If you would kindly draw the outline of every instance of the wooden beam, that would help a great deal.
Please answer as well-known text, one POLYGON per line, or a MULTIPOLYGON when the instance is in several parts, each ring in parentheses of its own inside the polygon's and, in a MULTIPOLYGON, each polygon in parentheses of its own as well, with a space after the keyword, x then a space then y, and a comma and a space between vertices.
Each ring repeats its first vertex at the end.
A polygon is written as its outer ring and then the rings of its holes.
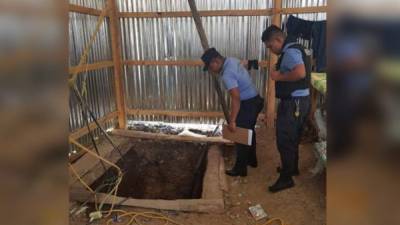
MULTIPOLYGON (((221 112, 216 111, 212 112, 213 111, 203 112, 182 111, 164 110, 160 110, 134 109, 127 109, 126 111, 128 115, 141 115, 154 116, 152 115, 160 116, 181 117, 210 117, 208 118, 214 117, 223 118, 223 113, 221 112)), ((259 120, 264 120, 264 114, 260 112, 258 119, 259 120)))
MULTIPOLYGON (((77 139, 85 135, 89 132, 86 126, 84 127, 79 129, 71 133, 69 137, 73 139, 77 139)), ((116 118, 118 114, 116 113, 118 112, 112 112, 99 119, 98 118, 98 122, 102 125, 107 122, 111 120, 116 118)), ((90 131, 96 129, 97 126, 96 126, 95 122, 93 122, 89 124, 90 131)))
POLYGON ((282 9, 277 8, 277 12, 280 14, 297 14, 314 13, 326 13, 328 10, 328 6, 317 6, 315 7, 306 7, 288 8, 280 8, 282 9))
POLYGON ((222 118, 224 113, 220 112, 201 112, 183 111, 179 111, 159 110, 151 110, 131 109, 127 109, 126 112, 130 115, 148 115, 167 116, 186 117, 218 117, 222 118))
MULTIPOLYGON (((121 197, 112 195, 107 197, 107 194, 99 193, 96 194, 97 201, 107 204, 115 203, 117 205, 121 205, 157 209, 169 210, 188 211, 198 212, 219 213, 224 213, 224 206, 223 193, 219 181, 220 177, 218 175, 221 171, 220 163, 224 160, 220 150, 217 145, 212 145, 207 154, 208 165, 204 175, 203 184, 202 199, 184 199, 172 200, 150 199, 137 199, 121 197)), ((72 185, 70 189, 70 199, 78 201, 85 201, 94 202, 94 196, 80 186, 76 185, 72 185)), ((125 132, 127 130, 121 130, 125 132)), ((126 149, 130 149, 128 146, 126 149)), ((99 167, 98 170, 102 170, 99 167)))
MULTIPOLYGON (((207 17, 230 16, 270 16, 276 14, 291 14, 314 13, 320 13, 327 12, 327 6, 318 6, 316 7, 312 7, 290 8, 285 8, 278 10, 274 12, 273 9, 266 9, 244 10, 218 10, 198 11, 200 17, 207 17)), ((186 11, 177 11, 173 12, 122 12, 118 15, 123 18, 168 18, 191 17, 193 13, 186 11)))
MULTIPOLYGON (((271 10, 211 10, 209 11, 199 11, 199 16, 203 17, 224 16, 262 16, 269 15, 271 14, 271 10)), ((128 12, 120 13, 120 17, 131 18, 172 18, 187 17, 191 17, 192 13, 191 12, 183 11, 176 11, 174 12, 128 12)))
POLYGON ((218 146, 214 145, 212 145, 209 149, 207 155, 207 165, 205 173, 204 173, 202 189, 202 199, 223 199, 223 193, 220 184, 220 175, 219 177, 220 169, 220 164, 223 159, 222 154, 218 146))
POLYGON ((229 190, 229 188, 226 174, 225 173, 226 167, 225 169, 225 164, 222 152, 221 151, 219 162, 219 172, 218 177, 219 175, 219 181, 220 189, 225 192, 228 192, 229 190))
POLYGON ((125 137, 129 137, 143 139, 150 139, 167 140, 174 141, 195 142, 213 143, 217 144, 232 144, 232 142, 228 140, 226 140, 221 137, 198 137, 186 136, 170 135, 159 133, 153 133, 138 131, 127 130, 117 129, 113 129, 115 130, 111 131, 113 135, 117 135, 125 137))
MULTIPOLYGON (((269 75, 268 78, 266 85, 265 84, 266 90, 265 98, 266 112, 266 117, 265 121, 267 127, 272 128, 275 126, 275 114, 276 116, 275 109, 276 100, 275 97, 275 83, 271 78, 269 75)), ((272 74, 270 73, 275 69, 274 67, 277 61, 277 56, 269 51, 270 53, 269 61, 270 63, 268 74, 272 74)), ((276 25, 281 28, 281 14, 275 14, 272 18, 272 24, 276 25)), ((282 6, 282 0, 275 0, 274 3, 274 10, 279 11, 281 10, 282 6)))
MULTIPOLYGON (((208 213, 224 213, 224 203, 223 199, 195 199, 173 200, 161 200, 141 199, 137 199, 114 196, 115 195, 108 196, 107 194, 99 193, 96 194, 97 202, 103 202, 106 204, 111 204, 115 200, 115 205, 120 205, 136 207, 156 209, 166 210, 183 211, 201 212, 208 213)), ((70 190, 70 197, 72 200, 81 201, 83 202, 89 199, 90 202, 94 202, 94 196, 90 192, 80 189, 74 189, 76 188, 70 190)))
POLYGON ((195 0, 188 0, 188 1, 191 11, 192 16, 196 26, 201 43, 204 51, 206 51, 208 48, 209 50, 209 45, 208 40, 203 27, 199 12, 198 12, 196 4, 195 5, 195 0))
POLYGON ((121 35, 119 27, 119 18, 117 13, 118 9, 116 5, 116 0, 108 0, 106 4, 109 4, 109 12, 108 14, 110 18, 110 27, 111 37, 112 53, 114 65, 114 69, 116 100, 118 115, 118 127, 124 129, 126 128, 126 117, 125 106, 123 80, 121 58, 122 58, 121 51, 121 39, 120 35, 121 35))
POLYGON ((104 61, 100 62, 97 62, 92 64, 88 64, 80 66, 74 66, 69 68, 69 74, 72 74, 76 72, 79 73, 87 71, 89 71, 106 68, 112 67, 114 66, 114 62, 112 61, 104 61))
MULTIPOLYGON (((75 170, 88 185, 90 185, 105 173, 103 165, 108 169, 110 165, 106 163, 102 165, 98 159, 89 154, 85 154, 72 164, 75 170)), ((113 136, 112 138, 118 147, 119 151, 115 150, 113 146, 107 141, 102 142, 98 145, 98 149, 101 156, 109 161, 113 163, 117 163, 121 158, 120 151, 123 156, 130 150, 134 143, 129 142, 129 139, 125 137, 119 137, 113 136)), ((82 187, 82 185, 75 175, 71 173, 69 182, 71 187, 82 187)))
MULTIPOLYGON (((222 151, 216 145, 212 145, 207 152, 207 168, 204 175, 203 184, 202 199, 176 200, 142 200, 115 196, 115 200, 116 205, 121 205, 170 210, 177 210, 186 211, 222 213, 224 208, 223 196, 218 173, 224 172, 224 168, 221 168, 221 163, 223 163, 222 151)), ((96 177, 100 177, 104 172, 97 162, 97 167, 94 167, 94 162, 93 157, 86 156, 86 161, 80 158, 79 162, 73 165, 75 170, 81 173, 86 171, 91 168, 91 172, 97 173, 96 177), (88 168, 88 164, 92 164, 92 166, 88 168)), ((93 202, 94 196, 86 190, 76 181, 75 183, 70 183, 70 196, 72 200, 84 201, 88 200, 93 202)), ((115 151, 111 152, 112 149, 110 145, 105 152, 104 148, 98 149, 104 157, 112 154, 116 155, 113 161, 114 162, 119 158, 115 151)), ((135 143, 129 142, 127 138, 123 138, 122 140, 124 147, 121 147, 124 155, 135 143)), ((87 175, 84 180, 89 186, 95 179, 87 175)), ((99 193, 96 195, 99 202, 105 199, 106 194, 99 193)), ((106 204, 111 204, 113 200, 114 196, 108 198, 109 201, 105 201, 106 204)), ((114 137, 118 139, 122 137, 114 137)))
POLYGON ((74 12, 84 14, 96 16, 100 16, 101 14, 101 10, 96 9, 82 6, 77 5, 73 4, 69 4, 69 12, 74 12))
MULTIPOLYGON (((195 0, 188 0, 188 1, 191 11, 192 16, 196 26, 203 50, 205 51, 209 49, 209 44, 203 27, 202 22, 195 3, 195 0)), ((226 104, 225 99, 223 96, 219 80, 218 75, 214 74, 212 76, 213 78, 215 90, 216 90, 221 107, 223 111, 225 120, 229 123, 229 112, 226 104)))
MULTIPOLYGON (((167 60, 127 60, 123 62, 124 65, 139 66, 204 66, 204 63, 200 60, 175 60, 171 61, 167 60)), ((259 61, 259 67, 268 67, 269 65, 268 61, 262 60, 264 61, 259 61)))
POLYGON ((128 61, 124 61, 125 66, 126 65, 141 66, 155 65, 153 66, 202 66, 204 65, 202 61, 200 60, 176 60, 172 61, 164 60, 126 60, 128 61))

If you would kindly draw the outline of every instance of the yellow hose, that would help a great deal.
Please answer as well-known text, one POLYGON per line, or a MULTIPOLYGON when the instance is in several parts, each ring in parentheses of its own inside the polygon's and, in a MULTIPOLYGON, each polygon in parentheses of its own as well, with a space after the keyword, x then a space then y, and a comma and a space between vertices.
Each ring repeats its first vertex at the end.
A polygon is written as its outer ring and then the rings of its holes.
MULTIPOLYGON (((122 180, 122 172, 120 168, 115 164, 100 156, 95 153, 79 143, 75 140, 70 138, 69 141, 88 153, 93 156, 115 168, 118 170, 118 176, 115 187, 109 192, 100 205, 99 210, 102 214, 105 213, 104 218, 110 217, 112 213, 123 213, 117 217, 121 218, 130 216, 129 222, 124 225, 131 225, 134 220, 136 224, 141 225, 137 217, 142 217, 150 219, 157 219, 162 220, 166 222, 165 224, 169 224, 168 223, 180 225, 179 223, 169 218, 162 214, 153 212, 129 212, 122 210, 114 210, 115 200, 118 188, 122 180), (106 199, 108 199, 112 195, 113 199, 110 210, 105 211, 100 211, 106 199)), ((88 186, 77 173, 74 169, 70 163, 70 168, 78 179, 87 189, 93 193, 95 193, 93 189, 88 186)), ((261 225, 269 225, 277 220, 281 225, 286 225, 281 218, 273 218, 261 225)), ((112 221, 112 219, 107 219, 107 225, 109 225, 112 221)))
MULTIPOLYGON (((123 214, 118 216, 120 217, 118 218, 130 216, 131 217, 129 221, 126 225, 130 224, 134 221, 140 225, 138 217, 142 217, 150 219, 157 219, 165 221, 166 223, 170 223, 180 225, 179 223, 161 214, 152 212, 129 212, 122 210, 114 210, 116 194, 119 186, 122 180, 122 171, 118 166, 104 158, 98 155, 84 146, 79 143, 75 140, 70 138, 69 141, 73 144, 85 151, 89 154, 99 159, 118 170, 118 178, 114 187, 107 195, 107 197, 103 199, 102 203, 100 205, 99 209, 101 213, 107 214, 103 217, 105 218, 109 217, 114 212, 123 214), (105 211, 101 211, 101 209, 106 199, 112 195, 113 199, 110 210, 105 211)), ((78 174, 70 163, 70 167, 74 174, 83 185, 91 192, 95 194, 95 191, 88 186, 78 174)), ((113 221, 110 218, 107 222, 108 225, 113 221)))

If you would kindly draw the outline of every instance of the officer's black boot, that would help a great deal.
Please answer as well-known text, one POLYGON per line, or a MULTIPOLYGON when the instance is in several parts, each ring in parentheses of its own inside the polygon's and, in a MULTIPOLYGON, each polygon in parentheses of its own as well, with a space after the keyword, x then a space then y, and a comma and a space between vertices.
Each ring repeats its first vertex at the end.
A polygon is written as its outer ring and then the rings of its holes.
POLYGON ((294 176, 298 176, 300 174, 299 171, 299 152, 297 148, 296 155, 294 165, 294 170, 292 174, 294 176))
POLYGON ((253 132, 253 137, 252 135, 253 141, 252 145, 248 150, 248 156, 247 165, 253 167, 253 168, 257 168, 258 165, 256 153, 256 137, 254 129, 253 132))
POLYGON ((269 187, 269 191, 273 193, 275 193, 283 190, 288 189, 292 187, 294 187, 294 182, 291 176, 284 173, 281 173, 278 179, 275 183, 275 184, 269 187))
MULTIPOLYGON (((292 172, 292 176, 299 176, 300 175, 299 171, 298 166, 296 166, 294 171, 292 172)), ((277 167, 277 172, 280 173, 281 173, 282 170, 281 167, 277 167)))
POLYGON ((247 169, 241 170, 233 168, 234 169, 228 170, 225 171, 226 175, 234 177, 239 176, 243 176, 241 177, 247 176, 247 169))
POLYGON ((230 176, 247 176, 247 157, 248 149, 246 149, 242 146, 244 145, 237 144, 236 148, 237 150, 236 161, 234 167, 230 170, 226 170, 225 173, 230 176))
POLYGON ((257 168, 258 167, 258 163, 256 158, 255 160, 251 161, 249 161, 247 165, 253 167, 253 168, 257 168))
POLYGON ((247 165, 253 167, 253 168, 257 168, 258 164, 256 154, 256 150, 254 149, 250 149, 250 153, 249 151, 248 155, 249 153, 248 158, 247 165))

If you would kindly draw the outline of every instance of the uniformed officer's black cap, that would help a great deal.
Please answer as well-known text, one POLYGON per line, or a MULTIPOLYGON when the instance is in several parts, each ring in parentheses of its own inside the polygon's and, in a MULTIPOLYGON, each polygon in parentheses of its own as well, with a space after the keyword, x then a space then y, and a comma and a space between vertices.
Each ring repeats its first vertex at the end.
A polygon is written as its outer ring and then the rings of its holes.
POLYGON ((212 60, 213 59, 217 57, 221 57, 221 54, 213 47, 208 49, 207 49, 201 57, 201 58, 205 65, 203 69, 203 71, 207 71, 210 63, 212 60))

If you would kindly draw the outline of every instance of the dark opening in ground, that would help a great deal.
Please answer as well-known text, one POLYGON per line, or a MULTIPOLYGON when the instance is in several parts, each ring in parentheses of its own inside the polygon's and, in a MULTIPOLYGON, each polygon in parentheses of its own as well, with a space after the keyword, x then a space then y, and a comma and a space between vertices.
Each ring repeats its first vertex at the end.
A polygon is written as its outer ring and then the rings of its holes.
MULTIPOLYGON (((177 142, 170 141, 138 140, 133 142, 131 149, 124 155, 123 160, 118 160, 117 165, 123 170, 124 175, 118 191, 118 196, 140 199, 164 199, 168 200, 179 199, 196 199, 201 198, 203 179, 207 164, 207 151, 209 146, 205 144, 177 142)), ((113 169, 109 169, 90 186, 95 189, 99 188, 100 192, 107 193, 112 186, 106 184, 114 182, 116 173, 113 169)))

